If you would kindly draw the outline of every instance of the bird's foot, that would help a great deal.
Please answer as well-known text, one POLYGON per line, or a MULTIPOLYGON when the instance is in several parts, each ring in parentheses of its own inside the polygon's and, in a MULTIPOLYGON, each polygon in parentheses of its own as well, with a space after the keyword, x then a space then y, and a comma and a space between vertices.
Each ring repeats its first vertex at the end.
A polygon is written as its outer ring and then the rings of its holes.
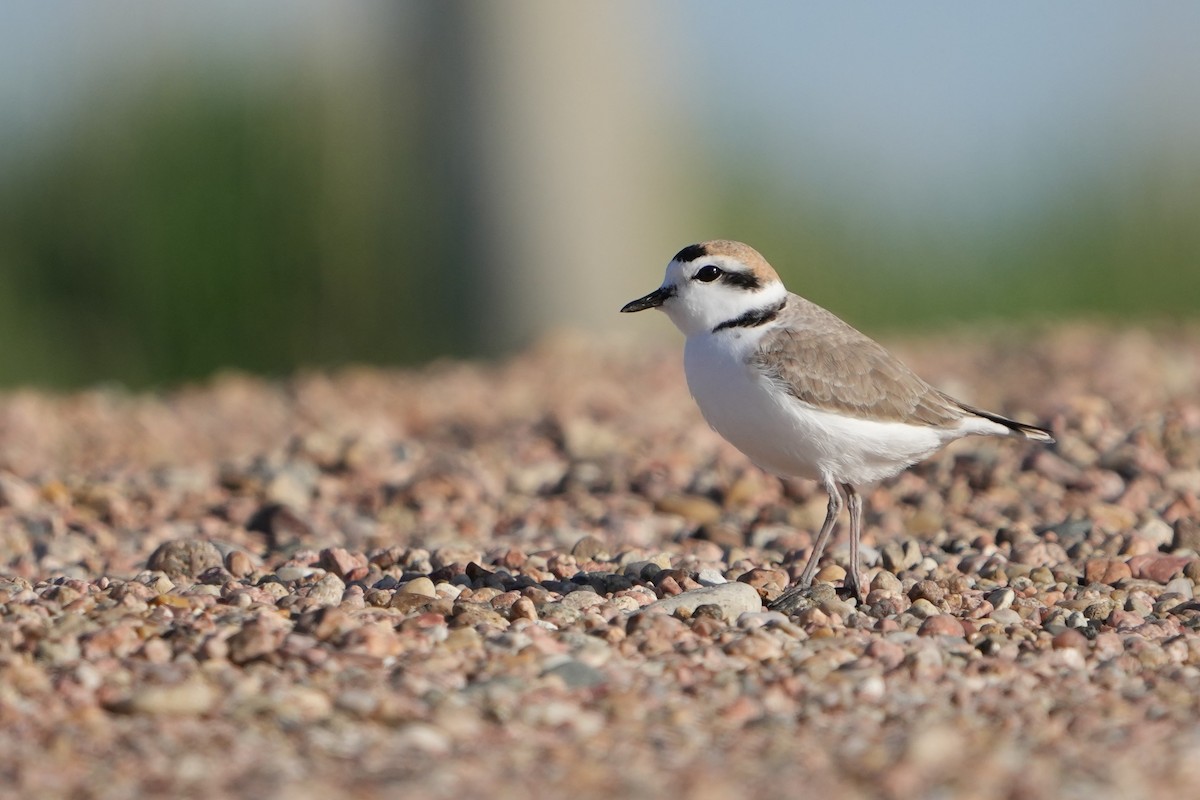
POLYGON ((824 602, 837 599, 834 588, 829 583, 820 583, 809 585, 799 583, 788 588, 777 598, 769 604, 768 609, 791 615, 799 611, 818 606, 824 602))
POLYGON ((862 588, 861 582, 848 576, 844 583, 840 593, 854 598, 861 609, 865 605, 865 592, 862 588))
POLYGON ((839 595, 853 597, 861 609, 865 604, 865 593, 862 587, 862 581, 851 573, 846 579, 842 587, 836 589, 830 584, 823 582, 809 585, 798 583, 788 588, 777 598, 767 605, 769 609, 791 615, 805 609, 819 606, 828 601, 837 600, 839 595))

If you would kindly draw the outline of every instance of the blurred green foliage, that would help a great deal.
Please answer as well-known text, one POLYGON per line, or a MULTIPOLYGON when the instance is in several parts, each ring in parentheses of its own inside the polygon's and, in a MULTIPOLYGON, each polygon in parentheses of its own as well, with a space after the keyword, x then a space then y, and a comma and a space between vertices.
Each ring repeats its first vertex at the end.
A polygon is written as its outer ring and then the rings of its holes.
MULTIPOLYGON (((122 100, 105 93, 74 119, 74 134, 48 144, 0 184, 0 384, 72 386, 113 378, 138 387, 200 377, 229 366, 277 375, 302 366, 360 361, 400 363, 487 350, 470 321, 476 308, 463 228, 473 211, 452 153, 444 147, 416 71, 413 85, 336 87, 301 73, 273 83, 201 79, 191 72, 166 70, 122 100)), ((1193 316, 1200 296, 1200 161, 1194 164, 1153 163, 1118 180, 1086 175, 1022 217, 979 228, 881 222, 863 210, 822 203, 778 185, 770 170, 742 169, 712 192, 711 231, 750 241, 782 267, 792 288, 869 327, 932 326, 982 316, 1029 318, 1098 313, 1124 317, 1193 316)))
POLYGON ((915 221, 887 222, 834 205, 779 184, 770 170, 747 167, 738 178, 730 178, 717 215, 722 230, 736 230, 777 264, 788 287, 871 329, 930 329, 986 318, 1033 321, 1083 317, 1137 322, 1195 317, 1200 311, 1200 195, 1200 157, 1194 164, 1148 162, 1139 169, 1125 170, 1120 179, 1094 174, 1082 175, 1050 197, 1038 196, 1019 216, 999 217, 989 224, 915 221))
POLYGON ((356 113, 378 98, 322 92, 318 82, 300 76, 280 86, 204 79, 168 70, 147 88, 113 104, 110 94, 78 116, 73 135, 42 149, 42 156, 0 186, 0 382, 68 386, 112 378, 140 386, 199 377, 228 366, 269 373, 352 360, 399 362, 466 350, 467 344, 446 314, 456 277, 441 261, 453 252, 437 162, 423 157, 419 132, 408 125, 415 109, 397 101, 370 115, 356 113))

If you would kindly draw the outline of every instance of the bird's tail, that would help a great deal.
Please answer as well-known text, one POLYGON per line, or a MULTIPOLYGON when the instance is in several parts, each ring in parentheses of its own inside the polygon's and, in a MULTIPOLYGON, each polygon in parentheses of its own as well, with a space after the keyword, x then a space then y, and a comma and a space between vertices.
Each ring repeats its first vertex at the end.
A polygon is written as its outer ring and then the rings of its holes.
POLYGON ((1056 440, 1048 429, 1020 422, 989 412, 959 403, 960 407, 969 413, 999 424, 1007 428, 1014 433, 1021 435, 1030 440, 1053 444, 1056 440))

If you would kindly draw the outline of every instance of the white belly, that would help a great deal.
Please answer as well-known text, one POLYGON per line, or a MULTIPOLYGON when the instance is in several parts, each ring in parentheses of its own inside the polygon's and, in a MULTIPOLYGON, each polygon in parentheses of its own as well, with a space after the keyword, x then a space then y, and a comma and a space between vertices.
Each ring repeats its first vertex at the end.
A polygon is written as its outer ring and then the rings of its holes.
POLYGON ((760 467, 775 474, 858 484, 871 482, 894 475, 962 434, 921 426, 890 422, 876 422, 843 416, 806 405, 782 391, 745 362, 744 355, 711 334, 689 338, 685 347, 685 370, 689 387, 707 423, 760 467))

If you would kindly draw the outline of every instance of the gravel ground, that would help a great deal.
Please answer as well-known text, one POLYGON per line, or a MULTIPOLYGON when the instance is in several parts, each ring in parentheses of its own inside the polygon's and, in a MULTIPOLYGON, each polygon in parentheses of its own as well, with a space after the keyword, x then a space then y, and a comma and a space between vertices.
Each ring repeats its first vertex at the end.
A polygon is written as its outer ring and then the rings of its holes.
POLYGON ((1053 426, 1060 443, 1049 449, 1011 440, 967 440, 869 493, 865 536, 870 592, 862 608, 840 594, 846 543, 832 547, 807 606, 789 618, 764 608, 801 569, 826 500, 813 483, 784 484, 759 472, 704 426, 685 391, 678 341, 651 348, 553 341, 497 367, 449 363, 414 372, 350 370, 271 383, 235 374, 163 394, 128 394, 110 387, 63 397, 19 390, 0 399, 0 795, 30 797, 485 797, 756 796, 1042 798, 1190 796, 1200 779, 1200 442, 1200 331, 1193 327, 1127 330, 1077 326, 1018 332, 1002 330, 899 343, 894 349, 938 386, 981 406, 1053 426))

